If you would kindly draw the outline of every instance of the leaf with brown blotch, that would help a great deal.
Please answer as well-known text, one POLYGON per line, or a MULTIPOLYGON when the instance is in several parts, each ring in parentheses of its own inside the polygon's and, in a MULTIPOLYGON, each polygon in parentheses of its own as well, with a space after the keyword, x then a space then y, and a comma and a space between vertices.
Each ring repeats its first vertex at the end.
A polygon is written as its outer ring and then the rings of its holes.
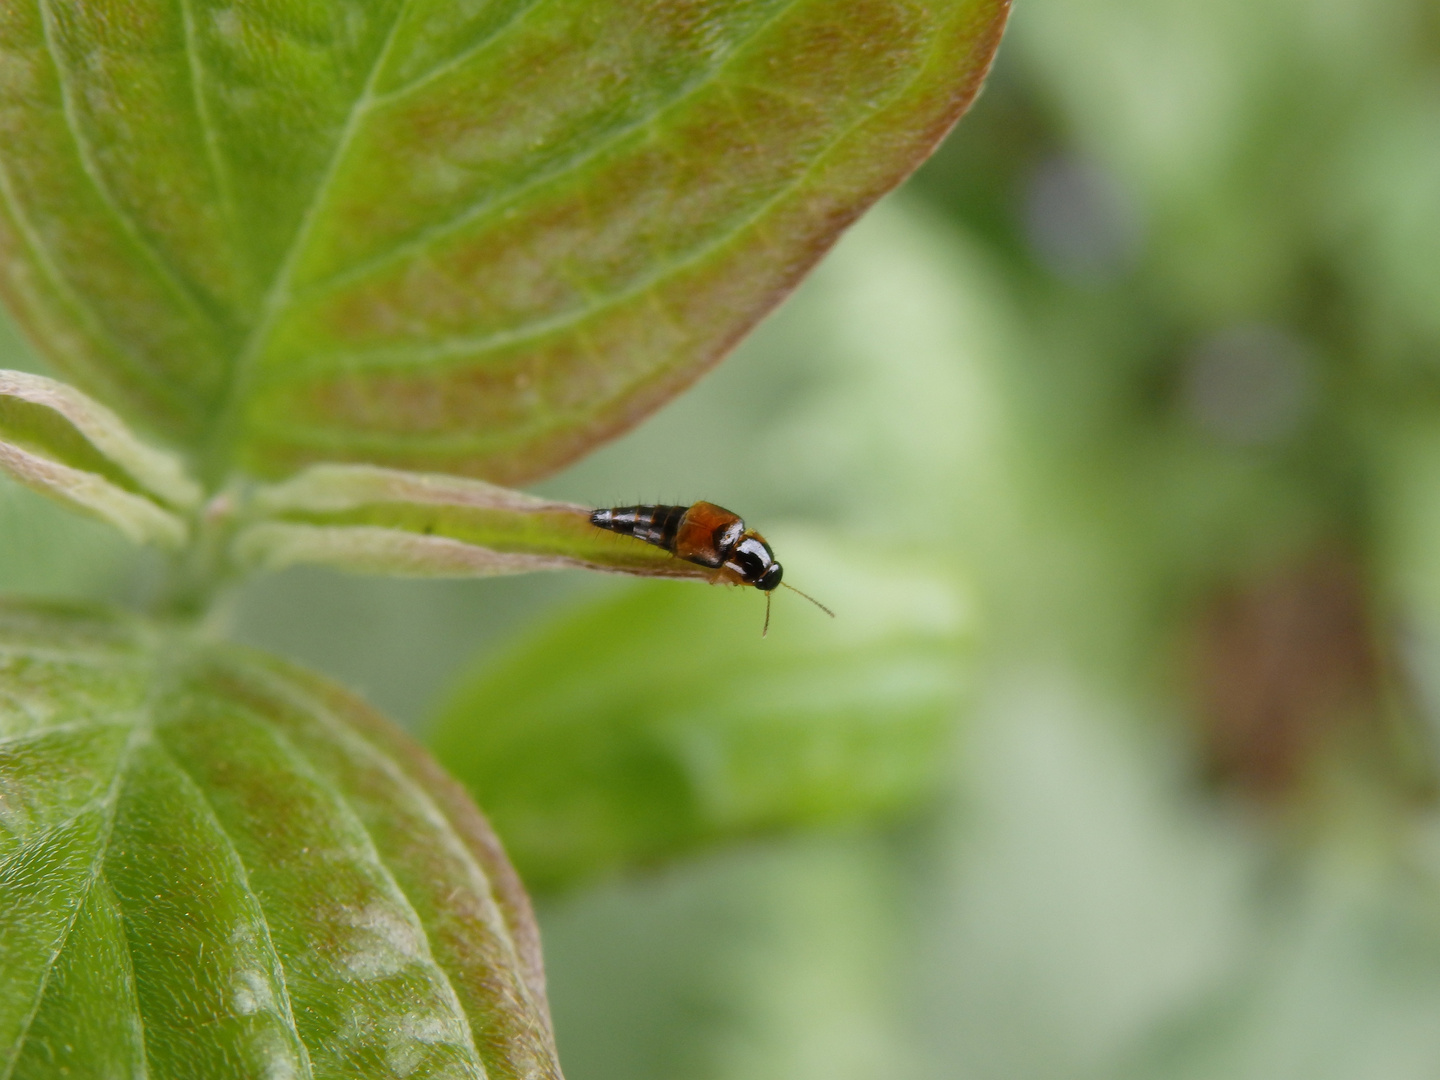
POLYGON ((782 298, 860 213, 919 163, 974 97, 998 41, 1008 0, 510 0, 236 5, 225 0, 22 0, 0 9, 0 293, 53 363, 111 405, 192 449, 213 485, 238 467, 272 478, 319 460, 346 460, 515 482, 545 474, 637 421, 694 380, 782 298))

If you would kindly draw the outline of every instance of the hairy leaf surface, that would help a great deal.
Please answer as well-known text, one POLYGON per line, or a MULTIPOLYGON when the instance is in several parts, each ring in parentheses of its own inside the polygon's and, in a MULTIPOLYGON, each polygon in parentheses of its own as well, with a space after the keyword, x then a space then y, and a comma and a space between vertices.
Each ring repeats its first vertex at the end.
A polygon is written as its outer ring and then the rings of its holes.
POLYGON ((309 461, 347 459, 513 482, 545 473, 634 422, 689 383, 784 295, 852 219, 917 164, 972 99, 998 39, 1007 0, 373 0, 234 4, 226 0, 17 0, 0 7, 0 291, 53 361, 93 392, 202 454, 212 483, 238 464, 274 476, 309 461))
POLYGON ((187 524, 171 510, 193 508, 201 498, 200 488, 185 473, 178 460, 139 441, 113 412, 63 383, 37 375, 0 369, 0 470, 34 490, 109 522, 135 541, 179 547, 187 537, 187 524))
POLYGON ((156 627, 114 618, 9 607, 0 610, 0 1074, 15 1080, 61 1076, 236 1077, 557 1077, 535 931, 526 899, 482 817, 422 752, 363 705, 327 683, 256 654, 207 645, 156 627))
POLYGON ((600 874, 756 833, 892 814, 931 795, 944 771, 967 681, 966 656, 974 622, 965 593, 956 582, 913 567, 899 554, 862 562, 804 538, 777 533, 776 550, 837 613, 832 621, 791 591, 778 590, 769 637, 759 637, 765 600, 750 589, 699 589, 661 582, 635 585, 616 598, 588 606, 474 673, 459 686, 439 716, 431 743, 439 759, 487 806, 530 888, 570 888, 600 874))

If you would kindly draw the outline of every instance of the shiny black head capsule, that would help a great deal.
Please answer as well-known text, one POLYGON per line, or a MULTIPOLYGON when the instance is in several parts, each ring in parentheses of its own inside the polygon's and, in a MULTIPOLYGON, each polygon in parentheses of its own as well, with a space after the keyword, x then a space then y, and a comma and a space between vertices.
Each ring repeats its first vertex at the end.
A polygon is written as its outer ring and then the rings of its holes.
POLYGON ((763 591, 771 591, 779 585, 782 574, 781 565, 775 560, 772 548, 754 532, 746 532, 727 556, 726 565, 746 584, 752 585, 763 591))
POLYGON ((755 581, 755 587, 761 591, 768 592, 772 591, 780 585, 783 573, 782 566, 777 562, 772 562, 770 566, 764 571, 759 579, 755 581))

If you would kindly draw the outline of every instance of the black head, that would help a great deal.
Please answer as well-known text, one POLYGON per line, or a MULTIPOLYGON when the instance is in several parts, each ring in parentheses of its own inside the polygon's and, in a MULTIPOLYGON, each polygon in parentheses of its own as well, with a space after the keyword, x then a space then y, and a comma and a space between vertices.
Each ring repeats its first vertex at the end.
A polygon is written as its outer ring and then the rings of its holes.
POLYGON ((766 592, 774 591, 780 585, 783 572, 781 564, 777 562, 772 562, 755 583, 755 587, 761 591, 766 592))
POLYGON ((745 535, 734 548, 726 562, 726 566, 735 572, 744 583, 756 586, 759 590, 768 592, 779 586, 782 575, 782 567, 775 560, 773 552, 764 540, 752 532, 745 535))

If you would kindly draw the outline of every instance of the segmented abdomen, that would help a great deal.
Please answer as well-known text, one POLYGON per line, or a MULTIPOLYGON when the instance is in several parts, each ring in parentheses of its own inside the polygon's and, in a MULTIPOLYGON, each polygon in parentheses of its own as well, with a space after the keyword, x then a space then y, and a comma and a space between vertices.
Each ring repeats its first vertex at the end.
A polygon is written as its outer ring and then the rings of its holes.
POLYGON ((680 524, 689 507, 661 505, 639 505, 634 506, 595 510, 590 517, 591 523, 600 528, 631 536, 662 548, 673 553, 680 524))

